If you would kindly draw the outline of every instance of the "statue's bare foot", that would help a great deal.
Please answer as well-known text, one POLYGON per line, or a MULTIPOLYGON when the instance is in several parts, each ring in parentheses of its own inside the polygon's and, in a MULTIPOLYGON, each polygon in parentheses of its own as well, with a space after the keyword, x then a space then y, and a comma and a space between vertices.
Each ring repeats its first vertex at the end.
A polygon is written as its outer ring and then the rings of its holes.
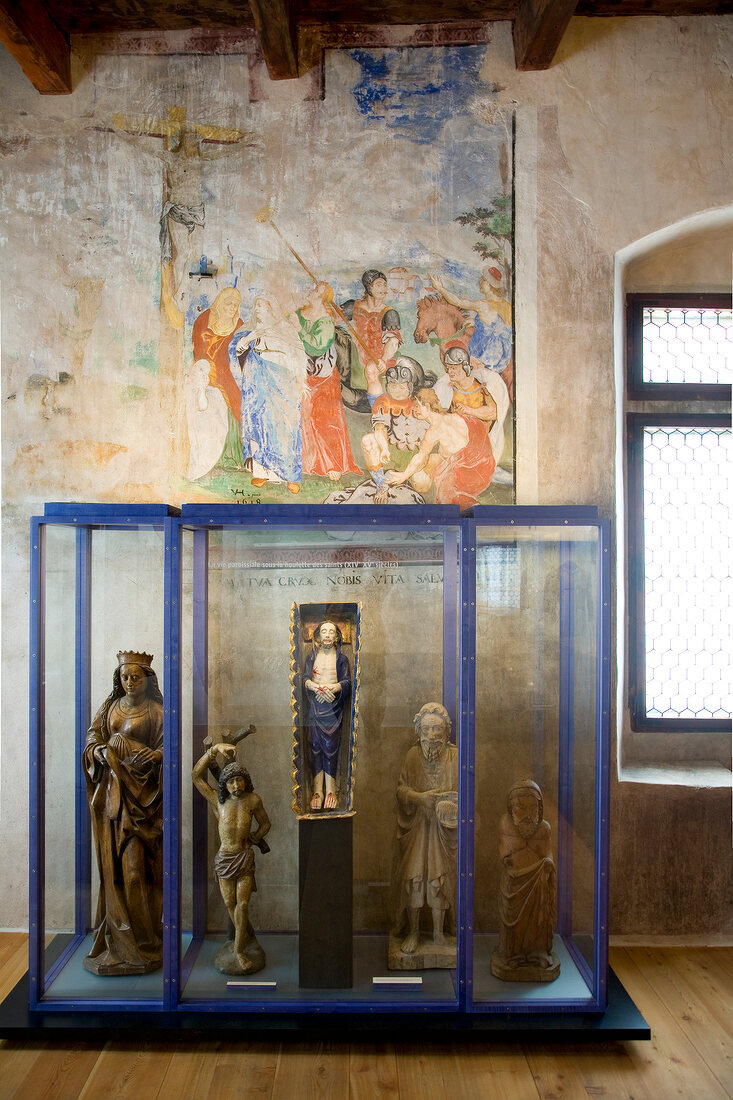
POLYGON ((444 945, 446 942, 446 938, 443 932, 436 932, 434 935, 434 943, 437 945, 444 945))
POLYGON ((310 809, 313 811, 320 811, 322 807, 323 803, 323 795, 319 792, 314 792, 310 802, 310 809))
POLYGON ((414 953, 418 948, 420 936, 418 932, 411 932, 403 941, 401 945, 401 950, 403 953, 410 954, 414 953))
POLYGON ((254 964, 242 953, 235 953, 235 956, 243 974, 246 974, 252 972, 254 968, 254 964))
POLYGON ((323 807, 326 811, 327 810, 337 809, 337 799, 335 794, 331 792, 326 794, 325 801, 323 807))

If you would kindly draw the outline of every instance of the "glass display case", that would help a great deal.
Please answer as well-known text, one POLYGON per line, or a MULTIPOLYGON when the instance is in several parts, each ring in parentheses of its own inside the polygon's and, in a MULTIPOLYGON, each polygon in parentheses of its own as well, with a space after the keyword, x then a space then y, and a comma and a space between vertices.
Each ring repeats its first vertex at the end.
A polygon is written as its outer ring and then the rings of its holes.
POLYGON ((469 746, 470 801, 475 826, 466 833, 473 867, 472 894, 464 903, 471 916, 466 956, 471 961, 466 979, 473 1011, 592 1011, 605 1009, 607 993, 608 745, 609 715, 609 527, 592 508, 521 508, 475 508, 468 539, 475 560, 475 714, 469 746))
POLYGON ((459 1009, 458 956, 458 756, 465 736, 459 705, 460 524, 458 511, 399 508, 274 509, 185 506, 182 511, 181 730, 180 802, 181 812, 178 948, 180 955, 180 1009, 194 1011, 204 1008, 390 1010, 459 1009), (449 846, 441 853, 430 839, 430 857, 443 860, 442 926, 435 942, 430 898, 409 897, 405 858, 427 862, 428 831, 413 805, 409 806, 400 847, 397 796, 406 758, 416 741, 414 718, 427 703, 447 714, 445 759, 452 762, 453 823, 445 828, 449 846), (254 857, 256 886, 245 905, 253 933, 240 936, 231 885, 214 869, 223 866, 222 852, 241 843, 230 831, 223 768, 234 742, 271 826, 254 857), (409 934, 410 901, 419 912, 415 948, 400 951, 409 934), (318 697, 318 677, 326 676, 330 653, 332 687, 318 697))
POLYGON ((306 1013, 431 1014, 436 1020, 530 1012, 601 1013, 605 1006, 607 974, 608 696, 608 526, 592 509, 480 508, 469 518, 448 507, 185 505, 180 513, 162 506, 51 505, 32 523, 31 706, 31 1008, 46 1011, 141 1011, 190 1020, 240 1012, 281 1018, 306 1013), (536 818, 531 828, 514 811, 523 794, 536 818))
MULTIPOLYGON (((169 709, 153 697, 155 682, 166 701, 171 698, 167 602, 172 539, 178 537, 173 509, 150 505, 51 504, 31 525, 30 823, 29 992, 31 1007, 74 1010, 92 1004, 97 1008, 156 1010, 164 1004, 164 957, 168 935, 161 921, 165 817, 162 748, 172 740, 169 709), (101 731, 115 727, 120 701, 127 698, 119 678, 125 653, 145 664, 143 702, 122 721, 136 725, 139 757, 145 741, 150 759, 128 764, 122 749, 113 758, 112 737, 101 731), (138 936, 140 950, 136 955, 129 928, 131 912, 150 927, 138 936), (138 889, 142 900, 131 904, 128 892, 138 889)), ((117 736, 132 744, 129 730, 117 729, 117 736)))

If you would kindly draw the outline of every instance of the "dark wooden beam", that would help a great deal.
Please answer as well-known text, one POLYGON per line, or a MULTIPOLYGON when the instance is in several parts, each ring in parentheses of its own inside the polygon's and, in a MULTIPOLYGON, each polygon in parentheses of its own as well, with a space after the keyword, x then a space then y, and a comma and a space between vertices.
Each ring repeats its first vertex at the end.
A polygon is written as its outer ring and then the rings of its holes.
POLYGON ((541 70, 549 68, 577 4, 578 0, 521 0, 514 22, 513 34, 516 66, 518 70, 525 71, 541 70))
POLYGON ((272 80, 292 79, 298 77, 298 42, 294 0, 249 0, 250 6, 269 74, 272 80))
POLYGON ((71 81, 70 46, 68 37, 52 22, 40 0, 25 0, 21 5, 15 0, 0 0, 0 39, 19 64, 27 77, 41 94, 70 94, 72 90, 71 81))

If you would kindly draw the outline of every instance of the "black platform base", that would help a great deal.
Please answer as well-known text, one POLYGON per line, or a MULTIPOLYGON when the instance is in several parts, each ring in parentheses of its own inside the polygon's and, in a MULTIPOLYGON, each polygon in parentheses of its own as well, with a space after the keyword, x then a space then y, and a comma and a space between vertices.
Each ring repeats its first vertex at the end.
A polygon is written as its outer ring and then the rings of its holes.
POLYGON ((325 814, 319 819, 303 818, 299 819, 299 984, 301 989, 349 989, 353 981, 353 817, 330 817, 325 814))
POLYGON ((429 1035, 431 1044, 441 1041, 531 1041, 554 1042, 650 1040, 650 1028, 611 969, 608 987, 608 1008, 604 1014, 546 1013, 517 1013, 460 1015, 445 1013, 423 1013, 415 1016, 402 1013, 295 1013, 199 1012, 171 1013, 155 1012, 88 1011, 31 1012, 28 1007, 28 980, 26 974, 0 1006, 0 1039, 21 1041, 40 1040, 55 1043, 74 1041, 170 1041, 215 1039, 237 1041, 244 1036, 250 1041, 322 1040, 326 1030, 330 1041, 383 1041, 394 1042, 422 1040, 429 1035))

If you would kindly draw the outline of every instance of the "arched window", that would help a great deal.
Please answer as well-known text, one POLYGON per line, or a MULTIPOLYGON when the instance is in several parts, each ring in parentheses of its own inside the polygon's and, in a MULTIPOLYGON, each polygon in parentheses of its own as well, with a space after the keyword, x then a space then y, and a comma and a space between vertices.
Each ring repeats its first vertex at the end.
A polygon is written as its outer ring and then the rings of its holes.
POLYGON ((622 259, 618 284, 623 295, 626 336, 622 412, 626 546, 625 680, 619 698, 627 734, 622 740, 623 759, 725 759, 729 749, 711 753, 711 740, 670 753, 654 735, 723 735, 731 729, 730 667, 731 481, 730 381, 733 368, 733 317, 730 288, 733 216, 729 224, 712 231, 702 217, 640 243, 622 259))

